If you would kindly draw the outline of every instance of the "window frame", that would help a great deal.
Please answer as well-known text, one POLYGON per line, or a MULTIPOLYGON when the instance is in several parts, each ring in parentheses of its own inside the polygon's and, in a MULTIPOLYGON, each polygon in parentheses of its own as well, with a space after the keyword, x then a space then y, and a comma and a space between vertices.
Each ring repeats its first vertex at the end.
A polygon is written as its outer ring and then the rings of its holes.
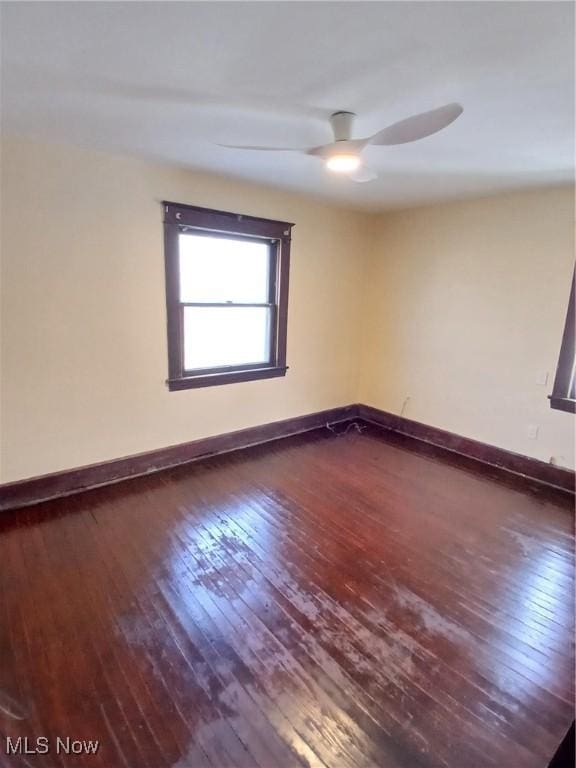
POLYGON ((576 399, 571 395, 574 388, 574 372, 576 348, 576 308, 575 304, 576 280, 576 271, 573 275, 569 301, 554 384, 552 393, 549 397, 551 408, 567 412, 576 413, 576 399))
POLYGON ((178 203, 163 201, 167 323, 168 365, 168 390, 174 391, 285 376, 286 372, 288 293, 291 237, 292 223, 261 218, 178 203), (269 306, 271 313, 270 328, 270 361, 264 364, 259 363, 225 366, 191 371, 184 368, 184 333, 183 322, 185 306, 256 306, 255 304, 180 302, 179 233, 189 231, 199 235, 267 242, 270 248, 268 302, 257 306, 269 306))

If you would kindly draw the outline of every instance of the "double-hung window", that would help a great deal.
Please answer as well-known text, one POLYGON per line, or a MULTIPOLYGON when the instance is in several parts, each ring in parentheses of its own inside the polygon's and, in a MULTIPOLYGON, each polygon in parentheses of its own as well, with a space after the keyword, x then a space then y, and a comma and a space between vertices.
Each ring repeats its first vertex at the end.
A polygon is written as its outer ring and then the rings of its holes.
POLYGON ((169 388, 175 390, 282 376, 286 373, 286 345, 288 288, 291 224, 236 214, 165 202, 164 207, 166 285, 168 326, 169 388))

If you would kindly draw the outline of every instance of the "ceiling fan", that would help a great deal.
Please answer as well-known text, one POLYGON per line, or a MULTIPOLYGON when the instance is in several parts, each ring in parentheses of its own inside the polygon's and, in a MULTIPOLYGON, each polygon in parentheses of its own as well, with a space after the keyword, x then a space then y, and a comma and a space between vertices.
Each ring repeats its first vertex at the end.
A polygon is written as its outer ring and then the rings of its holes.
POLYGON ((278 147, 243 145, 218 145, 230 149, 261 151, 284 151, 301 152, 321 159, 327 169, 335 173, 348 174, 353 181, 365 182, 374 180, 378 176, 362 163, 362 152, 368 145, 383 146, 396 145, 416 141, 436 133, 450 125, 463 113, 463 107, 457 103, 451 103, 435 109, 415 115, 391 125, 369 137, 358 139, 352 139, 352 129, 355 113, 344 111, 334 112, 330 118, 335 141, 328 144, 310 148, 278 147))

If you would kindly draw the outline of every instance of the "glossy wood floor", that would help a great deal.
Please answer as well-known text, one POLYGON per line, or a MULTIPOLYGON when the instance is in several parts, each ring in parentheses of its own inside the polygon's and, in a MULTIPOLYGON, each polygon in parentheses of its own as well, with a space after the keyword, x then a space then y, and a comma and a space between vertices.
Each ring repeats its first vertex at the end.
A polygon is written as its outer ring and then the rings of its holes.
POLYGON ((1 516, 0 521, 0 733, 4 736, 57 737, 101 741, 96 755, 70 756, 51 754, 0 758, 0 766, 81 766, 85 768, 276 768, 302 765, 317 768, 544 767, 573 719, 574 644, 573 519, 571 497, 480 474, 470 464, 406 439, 366 433, 337 436, 324 432, 294 438, 1 516))

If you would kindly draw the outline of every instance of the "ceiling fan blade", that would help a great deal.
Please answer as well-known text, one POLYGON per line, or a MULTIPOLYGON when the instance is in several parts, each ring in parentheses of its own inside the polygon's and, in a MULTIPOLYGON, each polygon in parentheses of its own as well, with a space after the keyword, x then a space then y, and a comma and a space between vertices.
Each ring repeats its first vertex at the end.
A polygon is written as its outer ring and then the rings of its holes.
POLYGON ((369 139, 369 143, 375 145, 396 145, 416 141, 431 135, 447 127, 463 113, 463 107, 457 103, 451 103, 433 110, 415 115, 387 127, 374 135, 369 139))
POLYGON ((284 147, 258 146, 259 145, 237 145, 217 144, 217 146, 229 149, 247 150, 254 151, 279 151, 302 152, 307 152, 306 148, 284 147))
POLYGON ((326 158, 336 154, 357 154, 364 148, 370 139, 356 139, 354 140, 341 140, 330 143, 305 150, 306 154, 326 158))
POLYGON ((350 177, 353 182, 360 183, 365 183, 370 182, 376 180, 378 176, 375 171, 367 167, 363 166, 350 177))
POLYGON ((335 145, 335 142, 328 144, 319 146, 311 148, 306 151, 306 154, 314 156, 323 157, 327 157, 332 152, 335 145))

